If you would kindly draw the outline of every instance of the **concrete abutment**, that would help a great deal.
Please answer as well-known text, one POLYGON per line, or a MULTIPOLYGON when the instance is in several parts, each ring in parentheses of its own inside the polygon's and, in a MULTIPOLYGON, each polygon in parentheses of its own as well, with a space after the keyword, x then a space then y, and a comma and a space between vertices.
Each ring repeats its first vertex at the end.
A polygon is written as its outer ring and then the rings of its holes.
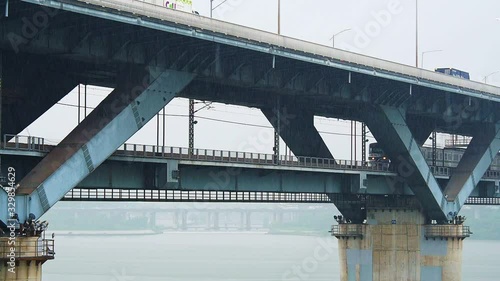
POLYGON ((341 281, 390 281, 394 280, 423 281, 461 281, 462 251, 463 239, 470 235, 469 228, 459 224, 435 225, 426 225, 424 216, 417 210, 379 210, 368 210, 366 224, 354 224, 342 223, 332 229, 332 235, 338 237, 340 261, 341 281))
POLYGON ((54 245, 53 240, 42 239, 41 237, 15 237, 15 239, 11 239, 10 237, 0 237, 0 280, 11 281, 42 281, 42 266, 46 260, 54 259, 54 245))

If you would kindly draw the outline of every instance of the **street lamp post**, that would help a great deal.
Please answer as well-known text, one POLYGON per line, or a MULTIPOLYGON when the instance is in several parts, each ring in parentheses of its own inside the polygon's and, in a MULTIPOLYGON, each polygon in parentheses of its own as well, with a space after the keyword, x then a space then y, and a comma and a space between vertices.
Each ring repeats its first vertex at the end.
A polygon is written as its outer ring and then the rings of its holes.
MULTIPOLYGON (((356 150, 357 152, 356 145, 356 121, 351 121, 351 163, 353 160, 353 147, 354 149, 354 159, 356 159, 356 150), (354 129, 354 133, 353 131, 354 129)), ((335 37, 343 33, 351 30, 351 28, 347 28, 347 29, 342 30, 334 34, 333 35, 330 39, 331 41, 332 39, 332 47, 335 48, 335 37)))
POLYGON ((345 29, 334 34, 330 40, 332 40, 332 47, 335 48, 335 36, 341 35, 340 34, 351 30, 351 28, 346 28, 348 29, 345 29))
POLYGON ((222 5, 228 1, 229 0, 224 0, 220 2, 214 7, 213 6, 213 2, 216 0, 209 0, 210 2, 210 18, 214 17, 213 16, 213 11, 215 10, 222 5))
MULTIPOLYGON (((436 166, 437 154, 437 132, 434 130, 433 130, 431 135, 432 135, 430 139, 432 140, 432 166, 434 167, 436 166)), ((428 50, 430 51, 426 51, 422 52, 421 57, 421 67, 423 70, 424 66, 424 57, 426 53, 440 52, 444 50, 428 50)), ((417 60, 418 62, 418 58, 417 56, 417 60)))
POLYGON ((278 27, 277 32, 279 36, 281 33, 281 6, 280 2, 282 1, 278 0, 278 27))
MULTIPOLYGON (((356 144, 355 146, 356 138, 355 136, 356 132, 356 123, 355 121, 351 121, 351 163, 353 160, 353 141, 354 143, 354 160, 356 157, 356 144), (354 136, 353 133, 353 127, 354 129, 354 136)), ((351 30, 351 28, 347 28, 347 29, 342 30, 334 34, 333 35, 330 39, 331 41, 332 39, 332 47, 335 48, 335 37, 343 33, 351 30)))
POLYGON ((418 56, 419 52, 418 43, 418 0, 415 0, 416 10, 415 18, 416 22, 416 54, 416 66, 418 69, 418 56))
POLYGON ((430 51, 426 51, 422 52, 421 57, 421 68, 424 68, 424 55, 428 53, 441 52, 444 50, 428 50, 430 51))

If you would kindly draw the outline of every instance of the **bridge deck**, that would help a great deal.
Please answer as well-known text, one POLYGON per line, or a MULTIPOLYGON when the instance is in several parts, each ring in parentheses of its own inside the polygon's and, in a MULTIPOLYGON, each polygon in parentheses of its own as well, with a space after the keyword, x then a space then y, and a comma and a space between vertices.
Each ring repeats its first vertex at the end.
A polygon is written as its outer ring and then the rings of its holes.
POLYGON ((92 0, 79 1, 73 0, 62 0, 41 2, 37 0, 22 0, 25 2, 57 8, 79 13, 166 31, 183 35, 226 44, 276 55, 314 63, 378 77, 383 77, 411 84, 489 99, 500 101, 500 88, 482 83, 466 80, 406 65, 362 55, 272 33, 218 20, 180 11, 171 10, 144 1, 92 0))

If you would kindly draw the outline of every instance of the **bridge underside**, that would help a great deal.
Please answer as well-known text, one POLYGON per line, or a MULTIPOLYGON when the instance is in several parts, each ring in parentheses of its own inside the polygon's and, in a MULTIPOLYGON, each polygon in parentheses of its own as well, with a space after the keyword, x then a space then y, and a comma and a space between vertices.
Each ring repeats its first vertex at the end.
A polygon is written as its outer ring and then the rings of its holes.
MULTIPOLYGON (((52 9, 19 1, 10 1, 9 16, 1 18, 0 43, 2 62, 2 119, 1 134, 19 132, 79 83, 111 87, 116 90, 78 127, 22 180, 18 193, 20 206, 32 205, 29 210, 39 216, 91 173, 129 137, 175 96, 259 108, 282 133, 282 137, 297 155, 333 158, 312 123, 314 115, 365 122, 397 166, 403 162, 412 172, 409 176, 398 170, 404 184, 417 196, 429 219, 445 220, 456 215, 500 148, 497 128, 499 105, 492 100, 453 93, 449 90, 425 87, 371 75, 325 66, 313 61, 326 58, 284 49, 281 55, 272 54, 264 43, 240 40, 241 45, 235 46, 234 39, 206 31, 194 31, 189 27, 147 19, 137 20, 137 15, 95 7, 95 12, 100 11, 100 17, 76 5, 64 5, 65 9, 80 13, 52 9), (474 136, 470 149, 459 165, 460 172, 454 176, 445 190, 433 176, 417 145, 423 143, 432 131, 474 136), (280 123, 273 116, 278 98, 280 107, 299 117, 280 123), (142 85, 144 75, 154 78, 139 92, 133 87, 142 85), (156 29, 143 27, 148 21, 157 25, 156 29), (155 73, 135 71, 137 69, 156 69, 155 73), (293 56, 311 56, 310 62, 293 56), (34 20, 31 26, 22 19, 34 20), (132 73, 126 80, 123 73, 132 73), (137 95, 126 98, 131 91, 137 95)), ((314 191, 360 194, 371 188, 370 178, 343 176, 315 178, 290 172, 272 176, 269 189, 283 188, 283 183, 290 182, 300 183, 314 191)), ((209 173, 203 167, 183 169, 178 188, 196 185, 197 173, 209 173)), ((255 177, 265 179, 267 175, 245 170, 240 176, 231 179, 228 184, 238 190, 255 177)), ((361 220, 360 210, 350 205, 339 208, 355 220, 361 220)), ((28 209, 18 210, 22 216, 27 217, 28 209)), ((264 181, 260 189, 266 190, 264 181)))
MULTIPOLYGON (((276 56, 251 48, 252 42, 247 42, 247 48, 231 46, 229 41, 225 44, 197 38, 70 12, 51 9, 14 0, 9 7, 9 18, 2 18, 3 28, 0 32, 0 43, 5 61, 2 86, 5 97, 3 109, 13 104, 28 104, 34 93, 28 91, 30 85, 45 85, 44 96, 53 95, 47 103, 54 103, 67 93, 58 93, 81 83, 117 88, 121 71, 128 65, 146 65, 196 74, 196 78, 177 96, 259 108, 272 113, 278 96, 287 112, 295 110, 319 116, 363 121, 362 112, 377 105, 407 108, 406 119, 414 126, 420 128, 433 126, 424 130, 423 141, 433 131, 471 136, 477 124, 496 121, 497 103, 490 100, 467 97, 440 90, 417 86, 368 75, 333 68, 283 56, 276 56), (45 15, 48 24, 36 28, 32 37, 28 37, 25 18, 29 20, 40 14, 45 15), (49 83, 53 79, 63 78, 57 83, 49 83), (61 82, 68 83, 67 87, 62 87, 61 82), (41 72, 48 72, 43 76, 37 75, 41 72)), ((16 133, 29 123, 25 122, 12 129, 6 126, 11 116, 4 111, 2 133, 16 133)), ((30 119, 35 120, 45 110, 39 109, 30 119)))

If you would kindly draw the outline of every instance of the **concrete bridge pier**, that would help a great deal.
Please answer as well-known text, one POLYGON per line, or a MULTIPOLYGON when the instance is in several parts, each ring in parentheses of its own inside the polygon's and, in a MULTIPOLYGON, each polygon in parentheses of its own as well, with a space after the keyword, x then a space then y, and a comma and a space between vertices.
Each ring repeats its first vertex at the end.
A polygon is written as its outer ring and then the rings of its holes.
POLYGON ((150 212, 149 212, 147 216, 148 220, 148 227, 151 229, 155 229, 156 227, 156 214, 158 214, 154 211, 150 212))
POLYGON ((181 220, 180 225, 180 229, 182 230, 186 230, 187 228, 187 226, 188 212, 184 210, 182 212, 181 210, 180 217, 181 217, 180 220, 181 220))
POLYGON ((245 214, 246 230, 249 231, 252 229, 252 223, 251 218, 252 212, 250 211, 246 211, 245 214))
POLYGON ((174 212, 174 222, 176 229, 181 230, 183 230, 187 229, 187 211, 183 210, 179 210, 179 211, 174 212))
POLYGON ((279 224, 283 223, 283 212, 279 211, 277 211, 273 213, 273 223, 275 223, 279 224))
POLYGON ((245 228, 245 213, 242 211, 240 211, 240 230, 244 230, 245 228))
POLYGON ((17 237, 13 240, 8 237, 0 237, 0 280, 11 281, 42 281, 42 265, 46 261, 54 258, 54 247, 53 240, 47 240, 36 237, 17 237))
POLYGON ((390 281, 394 280, 423 281, 461 281, 461 272, 463 239, 470 236, 469 228, 459 224, 434 225, 436 224, 426 225, 424 217, 418 210, 399 210, 380 209, 367 211, 367 224, 351 224, 343 223, 333 227, 332 232, 339 240, 339 249, 342 281, 390 281))
POLYGON ((213 211, 209 211, 207 214, 207 229, 210 230, 210 229, 214 230, 218 230, 220 229, 219 222, 219 211, 215 210, 213 211))
POLYGON ((211 213, 213 218, 213 228, 214 230, 218 230, 220 229, 219 224, 219 215, 220 217, 219 211, 215 211, 211 213))

